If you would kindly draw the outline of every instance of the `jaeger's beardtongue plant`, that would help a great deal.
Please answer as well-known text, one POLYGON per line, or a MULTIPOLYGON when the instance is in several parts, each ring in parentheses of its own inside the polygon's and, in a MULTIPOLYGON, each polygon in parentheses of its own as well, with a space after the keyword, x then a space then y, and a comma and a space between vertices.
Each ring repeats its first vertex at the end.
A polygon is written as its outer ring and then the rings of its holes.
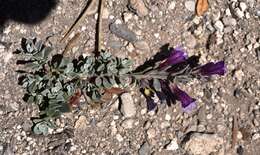
POLYGON ((39 118, 33 120, 35 124, 33 130, 37 134, 48 134, 48 128, 54 127, 50 120, 61 115, 62 113, 69 112, 75 107, 79 107, 79 97, 84 96, 86 103, 101 102, 102 97, 107 90, 116 89, 121 90, 133 85, 140 89, 140 92, 145 96, 148 110, 153 110, 157 107, 158 103, 155 98, 159 99, 161 103, 165 103, 169 106, 176 103, 176 100, 180 101, 184 112, 189 112, 196 107, 196 100, 179 88, 178 84, 182 83, 185 84, 193 78, 207 78, 213 75, 224 75, 226 72, 226 67, 223 61, 213 63, 213 62, 203 65, 199 65, 197 57, 188 57, 187 53, 180 48, 171 49, 168 55, 161 60, 150 64, 150 66, 136 69, 131 71, 132 61, 127 58, 123 58, 113 57, 110 53, 102 51, 98 56, 89 56, 85 57, 81 56, 77 59, 73 60, 60 54, 49 56, 54 49, 45 45, 40 41, 28 39, 22 39, 22 49, 17 52, 26 58, 17 62, 23 64, 28 68, 28 71, 21 71, 20 83, 26 91, 24 98, 26 102, 38 104, 40 112, 39 118))

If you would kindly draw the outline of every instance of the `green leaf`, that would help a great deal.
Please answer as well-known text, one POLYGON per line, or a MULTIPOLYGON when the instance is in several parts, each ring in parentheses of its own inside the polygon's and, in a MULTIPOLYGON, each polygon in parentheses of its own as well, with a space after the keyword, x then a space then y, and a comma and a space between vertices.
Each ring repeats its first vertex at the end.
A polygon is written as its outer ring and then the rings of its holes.
POLYGON ((105 65, 104 64, 100 64, 98 68, 97 69, 98 72, 103 71, 105 69, 105 65))
POLYGON ((95 81, 95 85, 98 87, 101 87, 102 85, 102 79, 100 77, 96 77, 95 81))
POLYGON ((157 79, 153 79, 153 86, 156 91, 162 91, 160 81, 157 79))
POLYGON ((111 88, 112 86, 112 84, 108 81, 106 77, 101 78, 103 79, 103 86, 106 88, 111 88))

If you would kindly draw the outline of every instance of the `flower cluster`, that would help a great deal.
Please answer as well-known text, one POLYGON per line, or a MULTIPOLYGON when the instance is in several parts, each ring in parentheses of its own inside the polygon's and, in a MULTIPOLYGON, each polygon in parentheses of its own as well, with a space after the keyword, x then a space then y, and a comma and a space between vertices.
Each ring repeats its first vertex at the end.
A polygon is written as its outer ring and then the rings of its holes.
POLYGON ((174 104, 176 100, 180 101, 184 112, 189 112, 196 107, 196 100, 188 95, 185 91, 181 90, 177 85, 178 81, 175 80, 179 77, 183 78, 190 77, 205 78, 209 77, 213 75, 224 75, 227 70, 223 60, 215 63, 214 62, 210 62, 204 65, 200 65, 198 64, 194 65, 190 64, 189 59, 187 53, 183 49, 179 48, 171 49, 169 56, 164 60, 160 63, 156 69, 161 73, 167 75, 167 78, 162 78, 158 80, 157 84, 161 85, 159 90, 157 89, 153 81, 152 87, 151 85, 143 85, 143 88, 141 90, 147 101, 147 106, 148 110, 153 110, 157 107, 157 103, 155 101, 155 94, 159 99, 161 101, 165 101, 169 105, 174 104))

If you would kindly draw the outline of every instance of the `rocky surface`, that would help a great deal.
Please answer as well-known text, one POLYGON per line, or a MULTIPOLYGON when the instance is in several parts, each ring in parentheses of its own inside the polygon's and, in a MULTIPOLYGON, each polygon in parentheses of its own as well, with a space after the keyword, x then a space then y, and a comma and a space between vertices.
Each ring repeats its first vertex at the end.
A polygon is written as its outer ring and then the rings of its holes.
MULTIPOLYGON (((104 111, 103 106, 97 107, 88 106, 79 111, 64 115, 54 121, 58 128, 52 131, 46 136, 38 136, 33 134, 31 130, 32 124, 29 118, 38 116, 38 110, 36 106, 24 103, 22 99, 23 91, 18 85, 18 75, 16 71, 20 66, 16 65, 17 56, 12 53, 18 48, 22 37, 35 37, 43 39, 49 37, 48 41, 52 43, 60 52, 65 47, 65 43, 60 43, 59 40, 78 15, 83 8, 84 0, 60 0, 44 19, 36 23, 28 23, 12 18, 0 24, 0 75, 0 154, 56 154, 138 154, 142 155, 155 154, 207 154, 211 153, 218 154, 243 154, 247 155, 258 154, 260 150, 260 92, 259 88, 260 84, 259 66, 260 54, 260 5, 259 0, 249 0, 209 1, 209 9, 202 17, 195 16, 195 9, 196 1, 188 0, 184 2, 171 0, 133 0, 130 5, 128 0, 107 0, 104 6, 103 25, 104 47, 116 56, 127 57, 134 60, 134 65, 138 66, 155 54, 167 43, 172 47, 180 46, 187 50, 189 55, 201 55, 201 64, 211 61, 224 60, 228 68, 228 72, 225 77, 214 77, 207 83, 195 79, 183 88, 197 100, 198 107, 191 114, 183 113, 178 102, 174 106, 168 107, 163 104, 159 106, 157 111, 147 112, 145 100, 137 90, 132 89, 104 111), (237 120, 237 135, 235 146, 231 148, 233 141, 233 119, 236 114, 237 120), (109 26, 113 23, 117 24, 114 33, 109 26)), ((71 34, 80 33, 80 38, 76 46, 70 53, 73 58, 81 54, 88 55, 95 49, 95 38, 97 13, 91 16, 87 16, 82 24, 71 34)))

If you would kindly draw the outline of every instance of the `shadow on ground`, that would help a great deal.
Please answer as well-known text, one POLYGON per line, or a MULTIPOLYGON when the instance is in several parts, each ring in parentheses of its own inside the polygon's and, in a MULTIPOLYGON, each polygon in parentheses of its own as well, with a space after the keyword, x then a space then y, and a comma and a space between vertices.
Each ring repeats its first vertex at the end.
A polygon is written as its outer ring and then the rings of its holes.
POLYGON ((4 24, 9 20, 11 20, 23 23, 30 24, 35 24, 41 21, 46 17, 47 17, 51 10, 54 9, 57 3, 57 0, 0 0, 0 33, 2 32, 4 28, 4 24))

